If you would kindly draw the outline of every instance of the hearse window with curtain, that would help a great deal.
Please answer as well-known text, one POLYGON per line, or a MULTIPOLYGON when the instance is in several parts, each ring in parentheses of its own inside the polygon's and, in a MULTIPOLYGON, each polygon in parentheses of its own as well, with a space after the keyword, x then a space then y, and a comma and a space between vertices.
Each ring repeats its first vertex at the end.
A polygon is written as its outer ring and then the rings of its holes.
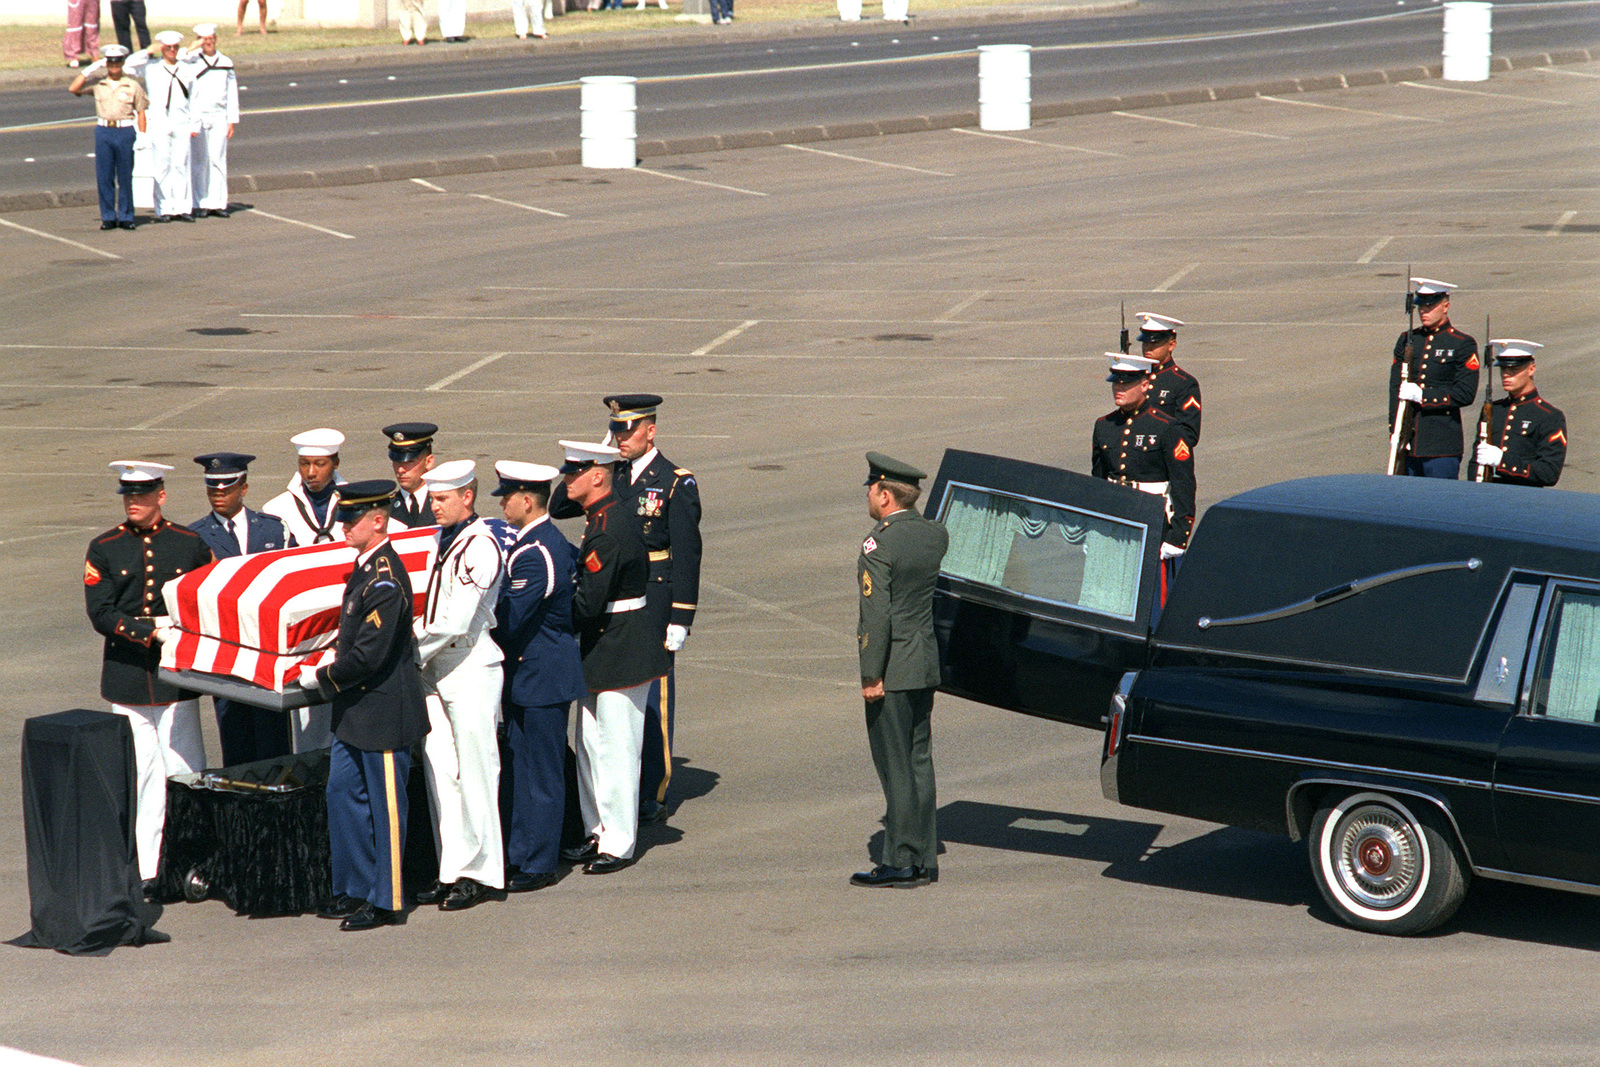
POLYGON ((1141 525, 1031 499, 951 482, 939 515, 949 534, 949 546, 941 568, 947 575, 1042 600, 1127 619, 1135 616, 1146 528, 1141 525))
POLYGON ((1600 708, 1600 594, 1563 589, 1557 592, 1546 631, 1545 646, 1533 701, 1533 712, 1554 718, 1593 723, 1600 708))

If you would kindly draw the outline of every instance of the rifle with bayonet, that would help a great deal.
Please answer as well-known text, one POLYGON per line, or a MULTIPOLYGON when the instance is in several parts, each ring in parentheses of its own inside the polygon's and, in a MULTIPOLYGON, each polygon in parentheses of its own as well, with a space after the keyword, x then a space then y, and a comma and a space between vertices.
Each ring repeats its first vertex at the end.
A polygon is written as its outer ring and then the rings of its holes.
POLYGON ((1126 323, 1125 306, 1125 300, 1119 300, 1119 317, 1121 326, 1119 340, 1120 349, 1123 354, 1128 354, 1130 350, 1130 333, 1126 323))
MULTIPOLYGON (((1486 314, 1483 368, 1485 379, 1484 397, 1478 425, 1477 444, 1488 444, 1492 413, 1492 387, 1494 374, 1493 365, 1493 345, 1488 339, 1490 335, 1490 318, 1486 314)), ((1483 483, 1490 481, 1491 468, 1486 465, 1476 463, 1476 453, 1473 481, 1483 483)))
MULTIPOLYGON (((1417 407, 1415 403, 1397 397, 1397 404, 1390 436, 1387 475, 1405 474, 1407 459, 1414 442, 1417 407)), ((1401 386, 1411 381, 1413 357, 1413 331, 1415 327, 1415 295, 1411 288, 1409 264, 1406 273, 1405 309, 1407 316, 1407 324, 1400 377, 1401 386)))

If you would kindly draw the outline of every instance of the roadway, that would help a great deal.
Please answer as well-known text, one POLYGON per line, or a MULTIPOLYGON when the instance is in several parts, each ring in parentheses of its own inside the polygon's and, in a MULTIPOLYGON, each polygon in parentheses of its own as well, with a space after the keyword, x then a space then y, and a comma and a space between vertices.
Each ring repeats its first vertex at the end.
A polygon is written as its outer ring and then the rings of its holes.
MULTIPOLYGON (((1439 62, 1442 19, 1438 5, 1389 0, 1146 0, 1134 9, 1104 16, 965 25, 942 18, 924 20, 939 28, 863 26, 859 33, 841 33, 836 25, 808 36, 742 36, 718 42, 708 26, 704 43, 540 53, 536 48, 458 62, 413 63, 397 52, 393 62, 249 73, 243 79, 245 116, 230 153, 234 173, 274 173, 576 146, 579 126, 577 78, 591 74, 629 74, 640 78, 640 137, 667 138, 970 110, 976 101, 976 47, 989 42, 1033 44, 1033 96, 1040 102, 1254 82, 1266 77, 1314 75, 1439 62)), ((59 91, 34 89, 0 93, 0 194, 93 187, 84 156, 92 147, 84 118, 93 107, 59 91)), ((1493 45, 1498 56, 1600 45, 1599 8, 1585 0, 1495 4, 1493 45)))

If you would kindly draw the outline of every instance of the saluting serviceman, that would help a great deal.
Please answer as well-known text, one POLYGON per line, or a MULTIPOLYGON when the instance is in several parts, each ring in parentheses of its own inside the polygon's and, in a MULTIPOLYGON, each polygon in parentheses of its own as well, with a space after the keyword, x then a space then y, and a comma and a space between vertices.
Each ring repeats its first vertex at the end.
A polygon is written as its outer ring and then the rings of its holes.
POLYGON ((1476 340, 1454 327, 1449 320, 1450 294, 1456 284, 1414 276, 1412 301, 1421 323, 1395 341, 1389 384, 1389 426, 1392 434, 1399 402, 1417 404, 1415 431, 1405 474, 1457 480, 1463 451, 1462 407, 1471 407, 1478 389, 1480 365, 1476 340))
POLYGON ((213 23, 203 23, 192 28, 199 41, 198 50, 188 50, 184 56, 192 72, 190 106, 196 130, 191 156, 191 183, 197 216, 228 217, 228 146, 240 117, 237 78, 232 60, 217 51, 217 26, 213 23))
POLYGON ((927 519, 915 510, 924 472, 878 452, 868 452, 867 513, 878 523, 862 543, 858 564, 860 672, 869 745, 886 801, 885 828, 881 864, 851 876, 852 885, 871 887, 911 887, 937 881, 936 783, 931 755, 931 713, 940 671, 932 608, 935 581, 949 541, 944 525, 927 519))
POLYGON ((164 827, 168 776, 202 770, 205 763, 197 694, 159 681, 160 643, 176 636, 167 624, 162 588, 168 581, 212 562, 212 553, 198 535, 163 518, 162 510, 166 497, 164 476, 170 465, 120 460, 110 466, 120 474, 117 492, 122 495, 126 521, 95 538, 88 547, 83 576, 86 611, 94 629, 105 637, 100 690, 114 712, 128 719, 132 733, 137 780, 134 832, 141 878, 148 883, 157 876, 164 827))
POLYGON ((1111 370, 1108 376, 1116 409, 1095 421, 1092 438, 1091 475, 1162 497, 1167 501, 1161 557, 1165 561, 1180 556, 1187 545, 1194 524, 1196 487, 1192 449, 1179 423, 1150 403, 1154 362, 1149 358, 1118 353, 1106 353, 1111 370))
POLYGON ((506 887, 513 892, 535 891, 555 882, 565 809, 564 768, 570 707, 586 695, 582 662, 572 617, 577 551, 546 514, 557 468, 531 463, 501 460, 494 465, 500 482, 495 491, 514 536, 507 550, 507 575, 501 586, 494 637, 506 656, 502 709, 510 761, 501 771, 510 803, 505 856, 513 869, 506 887))
POLYGON ((82 96, 91 84, 96 106, 95 167, 102 230, 135 228, 132 186, 133 157, 137 131, 145 131, 149 100, 144 88, 137 80, 123 74, 128 49, 120 45, 107 45, 103 50, 104 59, 92 65, 74 78, 68 89, 75 95, 82 96))
POLYGON ((191 143, 197 131, 190 105, 193 72, 190 65, 179 60, 179 48, 184 38, 180 32, 168 30, 156 34, 151 49, 131 56, 126 65, 130 73, 138 74, 142 70, 150 105, 147 121, 154 175, 154 208, 156 222, 193 221, 193 198, 190 176, 191 143), (152 61, 155 53, 160 55, 160 61, 152 61))
POLYGON ((1476 447, 1476 462, 1491 469, 1490 481, 1538 487, 1554 486, 1560 477, 1568 444, 1564 414, 1540 396, 1534 382, 1536 370, 1535 353, 1543 345, 1517 338, 1488 341, 1500 371, 1504 395, 1493 402, 1487 440, 1476 447))
POLYGON ((1197 445, 1201 430, 1201 391, 1197 379, 1176 364, 1173 357, 1177 341, 1177 328, 1187 325, 1178 319, 1147 312, 1135 312, 1140 325, 1138 337, 1144 356, 1155 361, 1156 367, 1152 377, 1151 406, 1166 414, 1178 423, 1191 450, 1197 445))
POLYGON ((335 722, 327 790, 333 897, 319 915, 343 920, 341 930, 363 930, 404 922, 401 857, 406 836, 407 790, 411 746, 429 731, 428 718, 412 627, 413 593, 406 569, 388 539, 388 509, 397 487, 389 480, 347 483, 336 513, 344 538, 358 554, 345 588, 333 661, 319 668, 301 667, 298 682, 333 704, 335 722))
POLYGON ((445 911, 465 910, 505 889, 504 855, 499 805, 500 756, 496 733, 503 683, 501 648, 490 637, 504 571, 504 556, 494 532, 474 513, 478 486, 474 461, 458 460, 441 464, 424 475, 433 514, 439 525, 439 545, 426 592, 424 614, 414 622, 431 727, 425 746, 426 775, 440 860, 438 880, 416 897, 419 904, 437 904, 445 911))
POLYGON ((584 874, 606 874, 631 866, 637 838, 639 771, 646 701, 650 684, 664 676, 671 665, 660 631, 647 614, 648 558, 637 512, 619 501, 613 490, 613 469, 620 451, 609 445, 562 441, 566 459, 561 469, 567 497, 586 511, 585 535, 579 550, 578 581, 572 608, 587 690, 574 725, 579 804, 588 841, 575 855, 585 861, 584 874))
POLYGON ((383 428, 383 433, 388 442, 388 456, 400 489, 392 514, 393 518, 409 528, 433 525, 435 521, 423 477, 434 465, 433 439, 438 430, 437 424, 423 422, 394 423, 383 428))
MULTIPOLYGON (((289 547, 286 532, 279 518, 248 509, 243 502, 248 489, 248 466, 255 456, 220 451, 193 458, 203 468, 207 499, 212 510, 188 527, 199 535, 218 560, 289 547)), ((214 697, 224 767, 287 755, 291 750, 285 714, 243 702, 214 697)))

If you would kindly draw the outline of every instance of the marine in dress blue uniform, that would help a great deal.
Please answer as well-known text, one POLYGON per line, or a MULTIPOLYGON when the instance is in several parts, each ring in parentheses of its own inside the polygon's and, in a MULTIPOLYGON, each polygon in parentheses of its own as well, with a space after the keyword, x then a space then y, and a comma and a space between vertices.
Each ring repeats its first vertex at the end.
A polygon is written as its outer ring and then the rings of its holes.
POLYGON ((351 482, 342 486, 337 515, 345 538, 358 553, 344 591, 334 660, 319 668, 302 667, 299 683, 332 703, 333 740, 327 789, 333 897, 320 915, 343 919, 342 930, 362 930, 404 922, 401 860, 405 841, 410 747, 428 733, 429 723, 412 625, 414 598, 407 571, 387 537, 388 508, 397 488, 391 480, 351 482))
POLYGON ((1544 346, 1518 338, 1489 341, 1506 394, 1493 402, 1486 440, 1476 446, 1476 464, 1490 468, 1489 481, 1533 487, 1553 487, 1560 478, 1568 445, 1564 414, 1540 396, 1534 382, 1536 350, 1544 346))
POLYGON ((1455 284, 1420 277, 1409 279, 1416 290, 1410 296, 1422 322, 1398 338, 1394 346, 1389 383, 1389 427, 1392 434, 1400 400, 1417 404, 1415 431, 1406 466, 1407 475, 1457 479, 1465 444, 1460 410, 1473 404, 1478 390, 1480 367, 1476 340, 1453 326, 1449 320, 1450 296, 1455 284))
POLYGON ((1191 449, 1198 444, 1201 430, 1202 408, 1200 385, 1194 376, 1177 365, 1173 357, 1177 342, 1177 329, 1186 325, 1181 320, 1149 312, 1135 312, 1135 318, 1141 323, 1138 337, 1144 357, 1155 360, 1157 365, 1152 375, 1150 402, 1152 407, 1163 412, 1179 425, 1191 449))
POLYGON ((426 422, 403 422, 383 427, 382 432, 388 443, 388 454, 399 488, 391 513, 391 518, 409 529, 434 525, 436 521, 429 504, 429 494, 421 477, 435 465, 434 440, 439 426, 426 422))
MULTIPOLYGON (((217 452, 194 457, 204 472, 207 499, 213 510, 190 525, 218 559, 288 548, 288 537, 282 522, 275 517, 251 510, 243 502, 248 489, 248 466, 255 456, 228 452, 217 452)), ((292 752, 285 713, 215 696, 215 707, 224 767, 287 755, 292 752)))
POLYGON ((509 797, 506 842, 509 891, 525 893, 555 882, 565 808, 564 767, 567 750, 567 728, 572 703, 586 695, 580 650, 572 619, 572 599, 576 582, 577 550, 548 518, 547 507, 557 469, 546 465, 503 460, 494 466, 500 482, 492 495, 500 497, 507 519, 495 527, 511 535, 501 541, 507 555, 507 576, 501 586, 494 637, 505 653, 503 709, 509 758, 502 768, 503 793, 509 797))

